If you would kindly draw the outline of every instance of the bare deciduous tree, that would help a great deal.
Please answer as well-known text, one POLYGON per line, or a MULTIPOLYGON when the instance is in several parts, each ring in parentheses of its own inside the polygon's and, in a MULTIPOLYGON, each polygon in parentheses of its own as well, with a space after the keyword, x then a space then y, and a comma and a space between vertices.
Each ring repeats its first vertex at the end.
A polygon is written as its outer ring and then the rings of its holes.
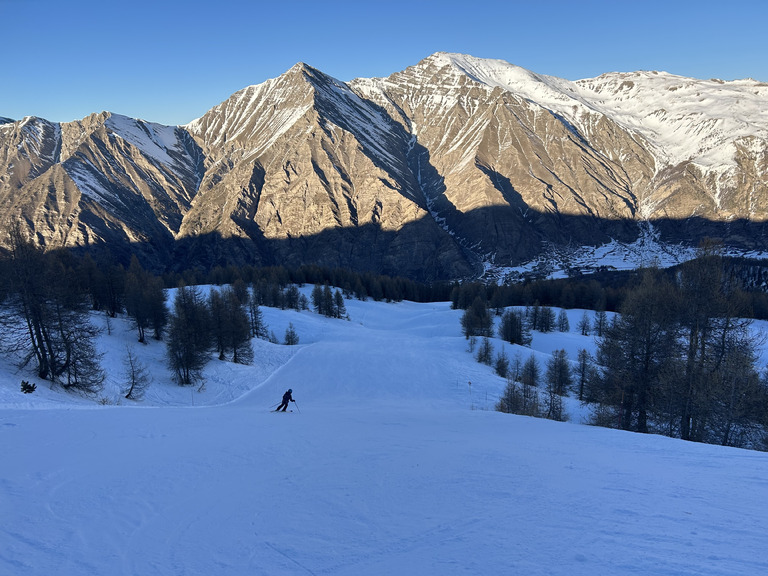
POLYGON ((135 400, 141 399, 152 382, 152 379, 147 369, 140 360, 136 354, 132 346, 126 346, 126 355, 123 360, 124 374, 124 382, 123 391, 125 398, 135 400))

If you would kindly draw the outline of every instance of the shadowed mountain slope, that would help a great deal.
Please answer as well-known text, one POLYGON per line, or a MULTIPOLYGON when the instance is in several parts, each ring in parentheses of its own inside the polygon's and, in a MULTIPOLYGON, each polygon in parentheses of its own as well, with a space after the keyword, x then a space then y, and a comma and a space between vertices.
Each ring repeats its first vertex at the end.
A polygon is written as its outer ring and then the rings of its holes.
POLYGON ((575 82, 537 74, 502 61, 440 52, 391 77, 340 82, 305 64, 298 64, 281 76, 241 90, 187 126, 169 127, 103 112, 73 123, 56 124, 37 118, 0 122, 0 203, 8 222, 20 218, 40 244, 51 247, 108 244, 118 252, 136 250, 156 268, 178 267, 180 255, 195 261, 225 258, 242 262, 319 263, 374 270, 428 280, 477 276, 487 267, 512 266, 538 258, 548 246, 596 246, 613 240, 629 243, 651 230, 660 241, 695 245, 702 237, 716 235, 736 249, 768 251, 762 230, 768 211, 768 86, 751 80, 730 81, 685 79, 662 72, 615 73, 575 82), (235 253, 218 255, 223 240, 235 253))

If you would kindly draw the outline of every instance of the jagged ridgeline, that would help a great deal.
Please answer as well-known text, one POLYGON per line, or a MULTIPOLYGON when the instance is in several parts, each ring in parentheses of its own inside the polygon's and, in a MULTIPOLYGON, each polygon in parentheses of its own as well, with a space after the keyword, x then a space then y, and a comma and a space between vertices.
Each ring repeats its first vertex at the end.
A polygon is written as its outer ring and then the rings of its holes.
POLYGON ((243 89, 187 125, 170 127, 105 112, 75 122, 55 123, 31 116, 17 121, 0 118, 0 205, 5 216, 1 225, 20 220, 37 243, 49 247, 106 247, 127 263, 132 252, 157 271, 232 264, 300 266, 310 264, 409 277, 421 281, 477 277, 490 267, 504 268, 532 261, 553 246, 598 246, 614 241, 630 244, 649 231, 661 247, 681 243, 694 246, 704 237, 715 237, 743 253, 768 252, 765 223, 768 211, 768 85, 751 80, 696 80, 659 72, 614 73, 574 82, 534 73, 502 61, 439 53, 389 77, 341 82, 301 63, 277 78, 243 89))

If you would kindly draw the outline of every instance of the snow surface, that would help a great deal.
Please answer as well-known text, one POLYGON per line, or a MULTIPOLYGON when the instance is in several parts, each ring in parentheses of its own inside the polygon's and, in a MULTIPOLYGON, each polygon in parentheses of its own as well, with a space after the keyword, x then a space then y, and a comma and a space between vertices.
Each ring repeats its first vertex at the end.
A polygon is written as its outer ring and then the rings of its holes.
MULTIPOLYGON (((640 235, 636 241, 629 243, 612 240, 605 244, 594 246, 546 244, 541 254, 529 261, 516 266, 507 266, 496 264, 494 253, 484 256, 484 271, 483 278, 492 280, 498 283, 509 280, 513 281, 532 276, 540 278, 565 278, 574 273, 588 274, 600 269, 615 270, 634 270, 647 267, 669 268, 696 258, 699 249, 680 243, 671 243, 660 240, 660 232, 649 222, 642 222, 640 226, 640 235)), ((722 254, 727 257, 757 259, 768 259, 768 252, 757 250, 750 250, 725 246, 722 254)))
POLYGON ((306 83, 295 84, 291 79, 303 73, 304 64, 298 63, 280 77, 270 79, 260 84, 246 87, 210 110, 203 116, 182 127, 197 135, 203 135, 210 140, 210 145, 220 147, 240 138, 256 138, 257 142, 256 148, 247 152, 257 155, 271 146, 312 108, 312 100, 306 95, 307 87, 306 83))
POLYGON ((119 196, 110 189, 109 183, 104 181, 106 178, 102 171, 92 163, 90 159, 84 158, 80 163, 71 163, 64 168, 82 194, 91 198, 107 206, 117 207, 121 203, 119 196))
POLYGON ((424 60, 453 70, 491 88, 500 88, 555 112, 585 132, 590 116, 595 113, 607 116, 625 128, 640 135, 651 144, 660 168, 689 160, 703 168, 723 171, 735 165, 736 142, 752 142, 753 138, 768 139, 768 84, 749 79, 730 81, 693 79, 655 71, 605 74, 597 78, 573 81, 535 73, 502 60, 484 59, 462 54, 438 53, 424 60))
POLYGON ((179 141, 175 126, 167 126, 135 119, 121 115, 110 113, 104 125, 124 140, 137 148, 148 157, 168 166, 174 166, 178 163, 167 153, 169 149, 179 148, 179 141))
MULTIPOLYGON (((291 321, 300 336, 299 346, 287 347, 256 340, 253 367, 211 360, 203 391, 175 386, 164 364, 162 343, 136 344, 134 331, 120 319, 98 340, 109 375, 101 403, 53 390, 40 381, 34 394, 21 394, 18 382, 35 379, 2 360, 0 367, 0 511, 0 574, 51 575, 362 575, 421 574, 632 575, 755 575, 768 573, 768 455, 578 425, 584 411, 571 401, 572 423, 558 423, 498 413, 491 409, 505 382, 474 360, 458 327, 461 314, 445 304, 347 302, 350 321, 329 319, 310 313, 261 308, 268 326, 280 336, 291 321), (131 345, 155 377, 144 401, 116 403, 126 345, 131 345), (289 386, 297 401, 291 414, 269 412, 289 386)), ((594 340, 574 331, 584 311, 570 310, 571 333, 535 334, 531 350, 492 341, 497 352, 504 345, 510 357, 535 353, 543 363, 553 349, 565 348, 572 360, 580 347, 594 350, 594 340)))

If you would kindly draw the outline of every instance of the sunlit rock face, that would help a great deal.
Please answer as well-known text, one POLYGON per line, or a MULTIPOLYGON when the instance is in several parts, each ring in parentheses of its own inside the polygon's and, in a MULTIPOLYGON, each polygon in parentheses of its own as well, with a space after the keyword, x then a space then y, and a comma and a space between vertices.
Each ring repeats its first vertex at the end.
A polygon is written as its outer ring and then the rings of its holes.
POLYGON ((339 266, 428 280, 473 277, 489 266, 510 266, 536 258, 546 247, 596 245, 612 241, 631 242, 650 226, 662 240, 692 244, 709 235, 739 248, 765 250, 764 225, 768 208, 768 86, 754 81, 695 80, 658 72, 616 73, 574 82, 534 73, 502 61, 440 52, 391 77, 341 82, 301 63, 277 78, 243 89, 186 126, 170 127, 103 112, 72 123, 56 124, 38 118, 0 119, 0 206, 5 216, 2 226, 19 219, 38 243, 47 247, 105 245, 123 255, 136 251, 159 269, 232 263, 339 266))

